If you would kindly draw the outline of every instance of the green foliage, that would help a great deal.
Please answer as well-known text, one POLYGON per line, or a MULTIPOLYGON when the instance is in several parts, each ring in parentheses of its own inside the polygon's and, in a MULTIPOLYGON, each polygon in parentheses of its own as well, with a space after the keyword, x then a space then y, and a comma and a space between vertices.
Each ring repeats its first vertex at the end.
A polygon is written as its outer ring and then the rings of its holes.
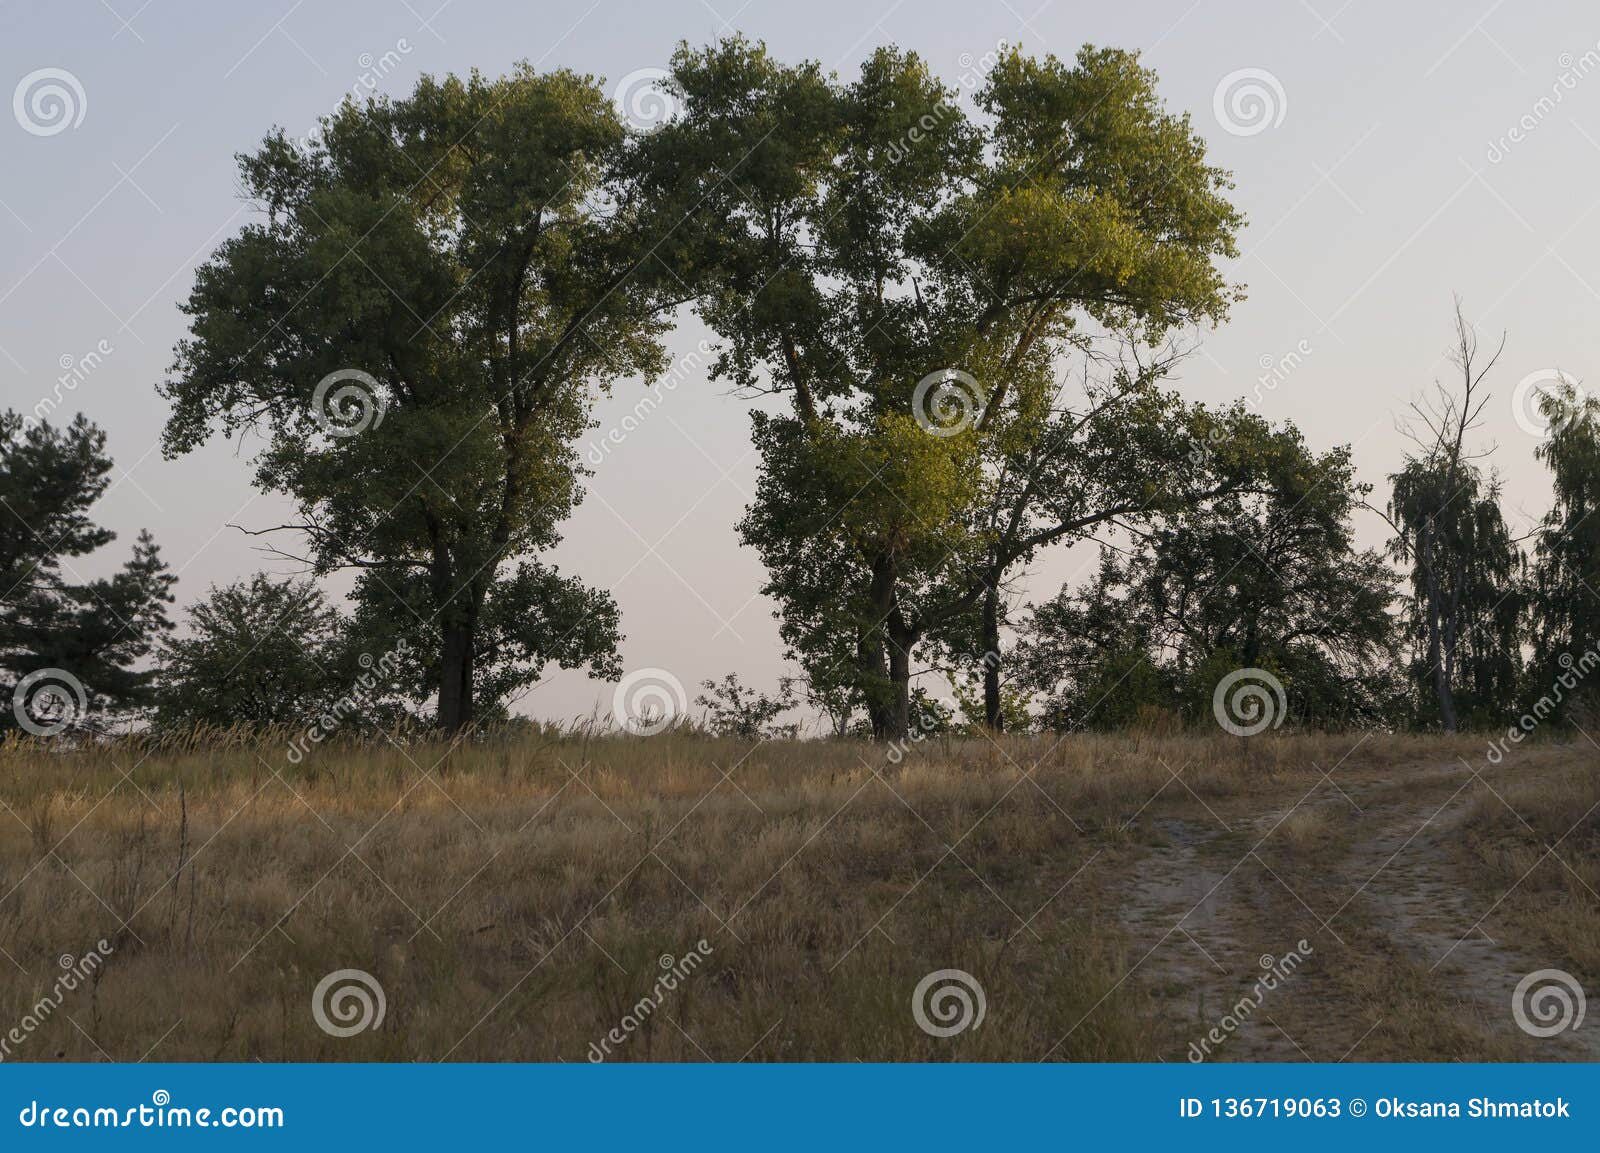
MULTIPOLYGON (((988 727, 982 679, 961 671, 953 671, 949 675, 956 704, 955 714, 968 731, 975 733, 988 727)), ((1033 725, 1033 694, 1028 688, 1017 683, 1003 685, 1000 692, 1001 728, 1009 732, 1025 732, 1033 725)))
MULTIPOLYGON (((1028 685, 1046 696, 1045 722, 1055 727, 1125 727, 1149 707, 1176 709, 1191 723, 1206 723, 1219 679, 1238 668, 1265 668, 1286 685, 1290 715, 1301 725, 1367 725, 1387 719, 1394 705, 1389 670, 1397 645, 1388 609, 1394 597, 1394 574, 1379 554, 1354 547, 1352 519, 1369 488, 1356 482, 1347 447, 1316 455, 1292 426, 1270 433, 1261 422, 1235 411, 1225 416, 1241 438, 1213 442, 1225 471, 1253 462, 1254 476, 1238 474, 1226 491, 1161 519, 1123 557, 1104 549, 1097 578, 1083 591, 1067 589, 1035 610, 1024 631, 1021 659, 1028 685)), ((1211 423, 1210 414, 1197 414, 1200 427, 1211 423)))
POLYGON ((619 198, 613 177, 626 132, 610 102, 591 77, 519 67, 508 77, 424 78, 408 98, 344 104, 324 121, 320 140, 302 148, 277 131, 239 162, 243 185, 264 213, 202 265, 186 309, 192 324, 162 391, 173 403, 164 439, 169 455, 188 451, 219 427, 226 435, 258 430, 269 444, 257 461, 260 486, 292 495, 317 572, 356 566, 368 619, 390 618, 431 650, 428 665, 443 724, 453 729, 473 720, 475 697, 493 710, 509 692, 533 682, 545 660, 588 662, 603 676, 615 671, 616 613, 607 594, 586 592, 538 567, 501 571, 512 559, 551 547, 579 495, 573 439, 587 424, 591 391, 622 375, 660 370, 661 288, 634 270, 639 248, 636 214, 619 198), (331 374, 361 372, 345 393, 329 392, 331 374), (535 610, 538 623, 523 628, 514 617, 535 610), (585 644, 581 652, 562 640, 571 632, 585 644))
POLYGON ((1408 430, 1418 448, 1392 476, 1388 518, 1396 534, 1388 547, 1393 558, 1411 567, 1402 617, 1412 646, 1411 676, 1416 687, 1416 723, 1454 731, 1462 725, 1498 725, 1512 718, 1523 666, 1521 624, 1527 606, 1523 555, 1502 518, 1499 480, 1481 469, 1467 442, 1490 398, 1481 388, 1505 348, 1504 334, 1492 354, 1481 355, 1477 330, 1465 319, 1459 298, 1454 309, 1455 342, 1450 359, 1460 373, 1459 387, 1436 383, 1433 398, 1411 406, 1423 430, 1408 430))
POLYGON ((71 562, 114 540, 115 534, 90 520, 89 510, 107 488, 112 462, 105 452, 105 434, 81 415, 65 428, 27 422, 18 412, 0 411, 0 505, 7 524, 0 543, 0 733, 27 723, 38 728, 103 728, 114 713, 148 703, 150 674, 137 667, 169 625, 165 609, 174 580, 149 534, 141 531, 129 560, 110 578, 83 580, 71 562))
POLYGON ((741 684, 736 674, 729 673, 720 683, 709 679, 702 682, 703 692, 694 701, 705 710, 704 725, 713 735, 758 741, 791 738, 799 732, 797 723, 775 724, 776 719, 796 706, 792 680, 783 678, 775 697, 741 684))
POLYGON ((189 609, 186 635, 168 641, 162 649, 158 678, 155 721, 161 728, 180 729, 203 726, 301 727, 334 707, 343 697, 354 703, 341 714, 363 723, 387 723, 402 712, 394 697, 396 671, 410 661, 358 653, 347 625, 312 582, 283 581, 258 572, 251 579, 216 588, 189 609), (363 676, 376 666, 381 670, 376 678, 363 676))
MULTIPOLYGON (((1534 637, 1528 688, 1534 697, 1546 692, 1587 652, 1600 650, 1600 518, 1595 515, 1600 509, 1600 402, 1579 392, 1570 382, 1564 382, 1540 401, 1551 433, 1535 453, 1551 470, 1555 500, 1536 534, 1531 594, 1534 637)), ((1573 719, 1573 700, 1564 696, 1559 715, 1564 719, 1573 719)), ((1586 686, 1578 695, 1589 700, 1591 716, 1597 686, 1586 686)))
POLYGON ((823 687, 863 707, 877 736, 903 736, 910 725, 912 664, 933 633, 972 611, 988 577, 978 515, 1004 452, 1033 440, 1048 414, 1053 358, 1080 343, 1082 324, 1168 326, 1221 319, 1234 296, 1213 262, 1230 255, 1241 218, 1226 200, 1227 174, 1205 164, 1203 146, 1185 119, 1165 112, 1152 76, 1130 53, 1085 48, 1073 64, 1006 53, 976 97, 984 117, 972 119, 917 55, 888 46, 871 54, 853 82, 826 76, 815 63, 781 65, 762 47, 734 37, 702 50, 680 48, 671 74, 683 115, 642 140, 633 157, 638 188, 680 224, 659 255, 700 288, 700 314, 724 341, 714 372, 747 392, 791 395, 792 416, 757 415, 754 439, 762 457, 761 483, 740 532, 761 553, 791 651, 823 687))
POLYGON ((1390 553, 1411 566, 1403 618, 1412 649, 1411 676, 1417 689, 1417 720, 1425 726, 1443 722, 1435 682, 1440 677, 1450 688, 1454 718, 1446 727, 1497 725, 1513 716, 1522 672, 1522 621, 1527 599, 1522 586, 1523 557, 1502 517, 1499 482, 1468 463, 1437 456, 1412 459, 1393 477, 1389 514, 1398 529, 1390 553))

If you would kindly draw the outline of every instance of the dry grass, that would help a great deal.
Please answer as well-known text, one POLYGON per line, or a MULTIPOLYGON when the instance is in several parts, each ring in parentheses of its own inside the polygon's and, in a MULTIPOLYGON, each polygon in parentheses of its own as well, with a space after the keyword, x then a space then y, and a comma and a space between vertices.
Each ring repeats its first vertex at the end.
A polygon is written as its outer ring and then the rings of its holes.
MULTIPOLYGON (((1 748, 0 1031, 25 1016, 56 979, 59 954, 83 955, 102 937, 115 947, 103 970, 13 1048, 12 1059, 580 1060, 654 985, 663 955, 682 958, 703 938, 712 953, 615 1052, 616 1059, 1150 1059, 1173 1051, 1175 1038, 1151 1008, 1118 914, 1118 895, 1157 815, 1289 808, 1342 759, 1340 778, 1382 779, 1454 756, 1458 745, 1405 738, 1267 736, 1251 739, 1156 736, 927 742, 891 765, 881 748, 846 741, 752 744, 675 734, 652 738, 528 735, 454 749, 425 742, 320 750, 291 765, 281 744, 242 741, 150 749, 131 744, 74 752, 32 743, 1 748), (911 991, 927 972, 951 967, 972 972, 988 995, 984 1025, 947 1039, 925 1035, 910 1015, 911 991), (387 995, 383 1028, 345 1039, 324 1034, 310 1014, 312 990, 326 973, 350 967, 372 973, 387 995)), ((1285 821, 1281 867, 1312 870, 1338 834, 1318 809, 1285 821)))
POLYGON ((1507 892, 1502 901, 1505 916, 1534 938, 1550 945, 1573 974, 1593 990, 1600 981, 1600 772, 1595 771, 1600 754, 1584 745, 1587 754, 1576 762, 1532 777, 1511 774, 1494 789, 1476 797, 1466 817, 1467 842, 1481 884, 1496 893, 1507 892))

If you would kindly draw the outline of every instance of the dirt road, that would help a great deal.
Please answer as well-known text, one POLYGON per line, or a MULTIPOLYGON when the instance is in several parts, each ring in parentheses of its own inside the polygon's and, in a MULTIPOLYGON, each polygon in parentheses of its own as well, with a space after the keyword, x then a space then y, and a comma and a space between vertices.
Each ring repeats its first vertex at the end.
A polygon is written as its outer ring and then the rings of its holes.
POLYGON ((1558 967, 1537 948, 1522 945, 1505 919, 1517 894, 1495 895, 1471 884, 1461 855, 1461 822, 1471 798, 1493 787, 1464 764, 1417 768, 1387 779, 1330 777, 1295 804, 1255 814, 1200 803, 1197 819, 1152 818, 1138 825, 1139 834, 1154 844, 1136 861, 1120 905, 1136 979, 1149 993, 1172 1040, 1167 1060, 1375 1060, 1427 1045, 1427 1031, 1440 1034, 1441 1057, 1600 1060, 1600 1021, 1539 1038, 1519 1028, 1512 1002, 1520 981, 1537 970, 1558 967), (1280 976, 1285 958, 1294 958, 1291 972, 1280 976))

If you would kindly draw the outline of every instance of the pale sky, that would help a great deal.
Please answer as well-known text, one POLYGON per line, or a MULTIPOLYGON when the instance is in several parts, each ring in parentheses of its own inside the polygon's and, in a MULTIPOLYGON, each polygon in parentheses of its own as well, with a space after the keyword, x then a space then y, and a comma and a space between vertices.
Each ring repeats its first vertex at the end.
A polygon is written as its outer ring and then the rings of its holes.
MULTIPOLYGON (((290 572, 238 529, 280 523, 286 503, 252 490, 250 464, 226 441, 170 463, 157 448, 167 409, 154 389, 170 363, 195 265, 249 217, 236 191, 234 153, 252 149, 274 124, 302 136, 350 90, 406 94, 422 72, 506 71, 517 59, 603 76, 608 90, 638 70, 664 67, 680 38, 701 44, 736 28, 792 60, 811 57, 849 77, 872 46, 889 41, 920 53, 952 84, 1001 41, 1069 58, 1083 42, 1141 50, 1171 108, 1189 112, 1250 220, 1231 274, 1250 294, 1184 369, 1179 386, 1190 399, 1222 402, 1256 392, 1263 416, 1296 422, 1318 449, 1353 442, 1360 477, 1382 489, 1406 445, 1394 422, 1446 365, 1453 291, 1490 343, 1510 333, 1482 432, 1507 483, 1507 514, 1519 531, 1546 508, 1549 483, 1512 403, 1518 380, 1545 369, 1592 377, 1600 339, 1600 11, 1591 3, 1102 3, 867 0, 511 3, 500 0, 223 4, 169 0, 83 0, 0 5, 0 94, 14 97, 0 121, 0 406, 28 411, 59 390, 63 416, 81 409, 108 431, 118 479, 94 513, 122 537, 79 570, 97 574, 120 564, 140 527, 151 529, 180 578, 177 608, 255 569, 290 572), (1274 387, 1257 390, 1263 364, 1300 349, 1301 363, 1274 387), (63 366, 94 353, 100 363, 63 389, 63 366), (1228 102, 1241 85, 1265 96, 1264 110, 1228 102), (66 102, 36 107, 29 97, 52 87, 66 102)), ((746 404, 695 372, 600 464, 553 560, 616 596, 623 614, 625 666, 667 668, 687 686, 733 671, 766 688, 785 670, 758 559, 733 532, 755 480, 746 404)), ((563 719, 610 707, 611 687, 559 671, 520 705, 531 715, 563 719)), ((1030 592, 1048 597, 1089 558, 1061 552, 1035 567, 1030 592)), ((634 406, 643 385, 621 380, 595 413, 604 431, 634 406)), ((670 340, 679 356, 707 335, 690 320, 670 340)), ((1364 543, 1381 543, 1383 524, 1369 515, 1361 525, 1364 543)))

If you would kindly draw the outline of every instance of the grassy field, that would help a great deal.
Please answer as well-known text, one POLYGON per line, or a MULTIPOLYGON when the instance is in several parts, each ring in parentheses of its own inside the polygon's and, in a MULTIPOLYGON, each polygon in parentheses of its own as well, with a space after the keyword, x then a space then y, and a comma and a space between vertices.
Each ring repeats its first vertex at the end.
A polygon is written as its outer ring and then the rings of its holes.
POLYGON ((524 735, 458 749, 424 743, 321 749, 292 765, 281 741, 172 751, 130 744, 77 752, 23 743, 0 750, 0 1027, 9 1060, 800 1060, 1071 1060, 1430 1059, 1588 1059, 1596 1026, 1535 1039, 1513 1021, 1511 991, 1528 971, 1556 967, 1600 988, 1600 754, 1588 743, 1526 745, 1491 766, 1483 739, 1377 735, 1006 738, 926 742, 893 759, 882 746, 841 742, 740 743, 679 733, 647 738, 524 735), (958 987, 983 1018, 946 1037, 922 1028, 958 1004, 929 992, 913 1013, 918 984, 937 970, 963 970, 958 987), (318 1022, 344 1022, 381 989, 382 1022, 341 1037, 318 1022), (317 996, 318 983, 341 969, 366 975, 350 997, 317 996))

